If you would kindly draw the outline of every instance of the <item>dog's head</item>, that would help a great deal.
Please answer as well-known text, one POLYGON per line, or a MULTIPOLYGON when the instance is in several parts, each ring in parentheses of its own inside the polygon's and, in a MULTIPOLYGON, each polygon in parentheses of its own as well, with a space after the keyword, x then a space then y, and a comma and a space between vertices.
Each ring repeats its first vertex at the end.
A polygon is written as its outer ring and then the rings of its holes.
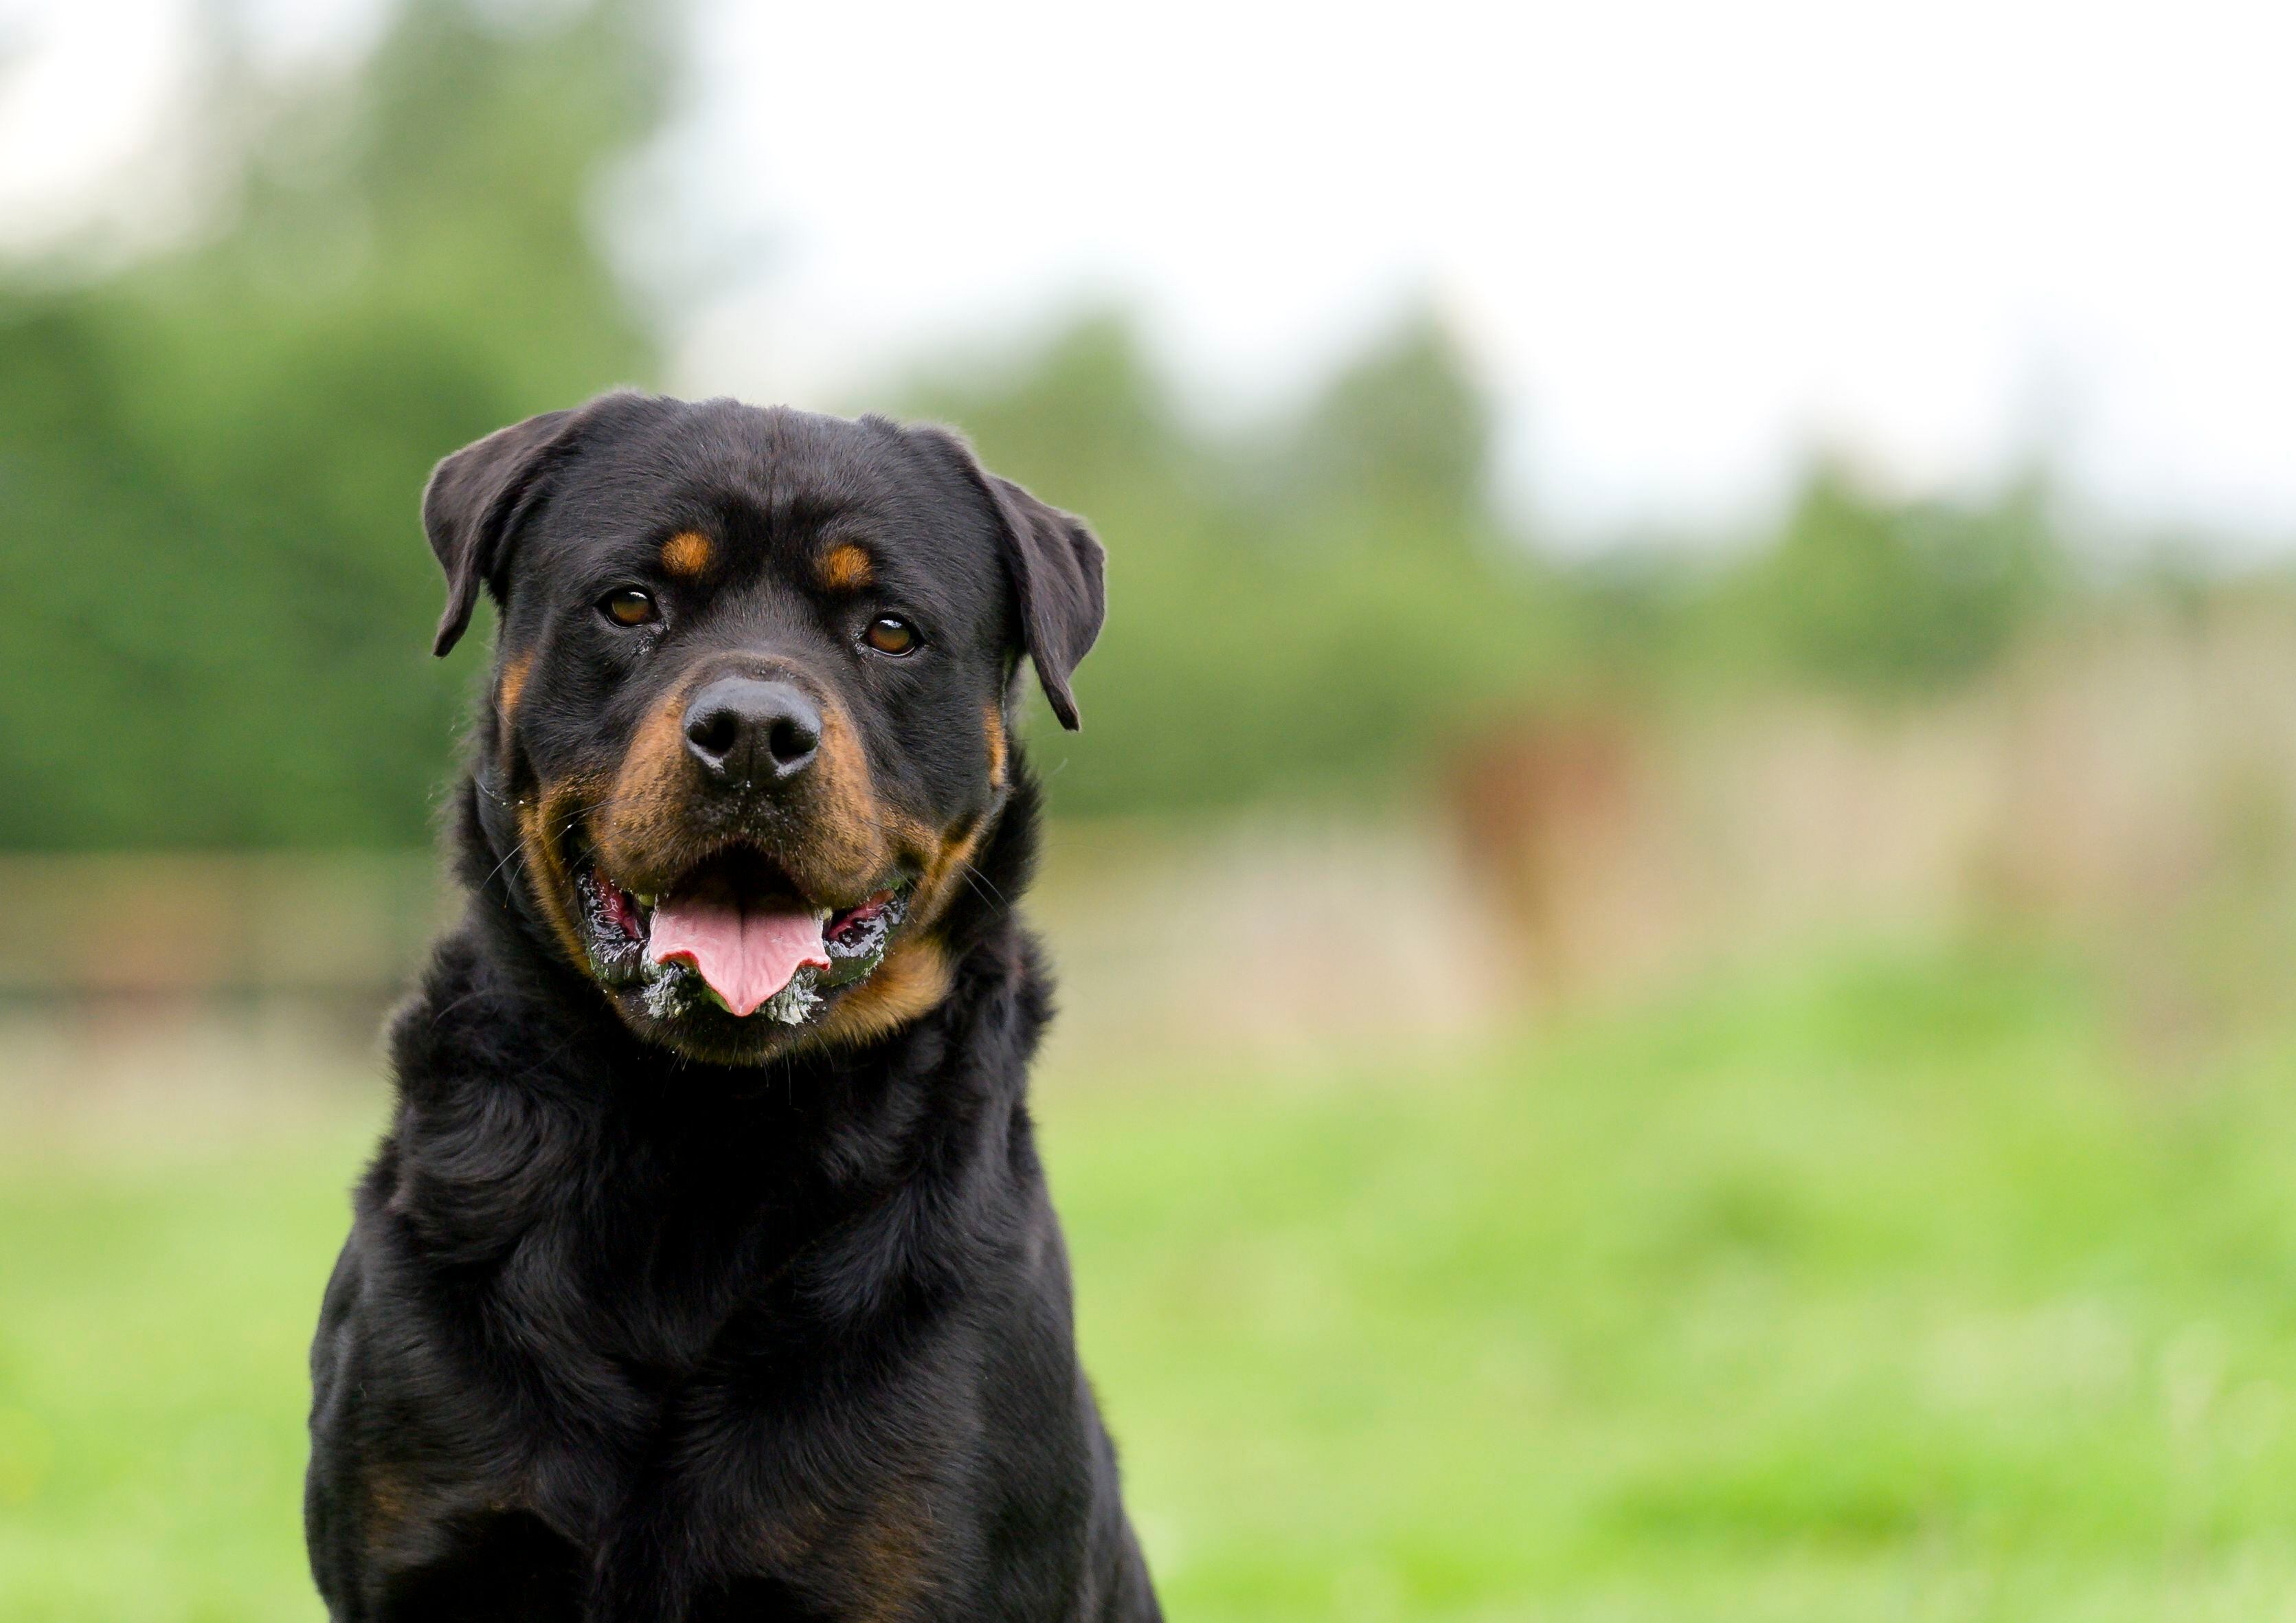
POLYGON ((477 778, 500 860, 560 947, 641 1037, 695 1058, 746 1064, 803 1045, 867 1039, 922 1012, 946 995, 951 967, 935 930, 1018 771, 1011 739, 1018 671, 1025 655, 1063 725, 1078 725, 1068 680, 1103 619, 1102 547, 1080 522, 981 469, 961 440, 943 430, 619 393, 503 429, 444 460, 425 491, 423 520, 450 588, 435 648, 443 655, 463 635, 482 586, 498 602, 502 622, 477 778))

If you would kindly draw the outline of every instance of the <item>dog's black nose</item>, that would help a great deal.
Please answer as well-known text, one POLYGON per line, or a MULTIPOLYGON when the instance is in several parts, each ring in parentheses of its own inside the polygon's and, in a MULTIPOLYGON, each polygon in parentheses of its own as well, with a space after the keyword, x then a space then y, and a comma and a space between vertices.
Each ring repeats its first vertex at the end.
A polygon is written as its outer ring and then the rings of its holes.
POLYGON ((816 757, 821 740, 821 718, 816 705, 790 684, 734 676, 710 681, 695 694, 685 711, 683 726, 689 751, 712 782, 735 786, 772 785, 788 781, 802 772, 816 757))

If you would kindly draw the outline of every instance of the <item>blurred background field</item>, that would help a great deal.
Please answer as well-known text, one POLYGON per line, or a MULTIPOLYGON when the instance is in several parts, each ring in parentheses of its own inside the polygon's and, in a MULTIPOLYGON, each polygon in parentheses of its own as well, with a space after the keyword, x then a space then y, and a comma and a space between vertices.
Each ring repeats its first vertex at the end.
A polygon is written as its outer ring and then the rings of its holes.
MULTIPOLYGON (((2277 1029, 2167 1077, 2129 1061, 2110 997, 2054 955, 1866 951, 1798 970, 1722 977, 1623 1014, 1560 1019, 1530 1036, 1048 1066, 1039 1112, 1078 1272, 1084 1348, 1126 1453, 1133 1504, 1176 1618, 2250 1619, 2286 1615, 2296 1571, 2286 1486, 2296 1463, 2296 1217, 2286 1196, 2296 1029, 2277 1029)), ((314 1615, 300 1562, 301 1365, 312 1293, 340 1238, 343 1190, 381 1113, 374 1078, 302 1032, 245 1023, 235 1037, 83 1055, 11 1089, 1 1161, 0 1569, 11 1619, 291 1619, 314 1615)))
MULTIPOLYGON (((1527 417, 1509 328, 1473 276, 1390 285, 1283 389, 1223 399, 1122 276, 967 307, 895 341, 808 317, 808 258, 734 197, 752 169, 785 186, 846 148, 929 168, 932 118, 901 105, 939 24, 900 47, 770 8, 422 0, 345 5, 332 34, 290 8, 118 0, 107 44, 54 5, 0 5, 0 554, 14 613, 0 654, 0 1616, 170 1620, 314 1617, 296 1527, 304 1343, 357 1165, 386 1106, 373 1032, 451 903, 430 846, 478 657, 427 658, 439 588, 414 502, 435 458, 497 424, 619 382, 940 417, 1109 543, 1112 617, 1078 683, 1086 730, 1032 734, 1056 817, 1033 912, 1062 971, 1041 1111, 1078 1266, 1084 1340, 1177 1618, 2250 1619, 2296 1613, 2296 1204, 2286 1193, 2296 1111, 2296 489, 2163 451, 2149 497, 2058 422, 2083 395, 1945 469, 1816 406, 1763 492, 1607 508, 1570 493, 1569 391, 1527 417), (127 156, 35 210, 23 177, 71 168, 62 130, 148 56, 170 64, 127 156), (748 145, 723 103, 740 67, 802 111, 825 94, 789 77, 832 63, 855 84, 849 130, 807 122, 748 145)), ((930 188, 1053 236, 1120 205, 1053 186, 990 127, 1022 93, 1002 84, 936 102, 961 163, 930 188)), ((2152 266, 2184 319, 2296 258, 2287 229, 2180 215, 2187 250, 2152 266)), ((1281 237, 1346 167, 1281 136, 1228 121, 1281 237)), ((1811 190, 1812 220, 1894 221, 1849 266, 1880 284, 1941 225, 1920 187, 1894 202, 1811 190)), ((2040 8, 1964 45, 2097 68, 2113 53, 2040 8)), ((1506 56, 1442 12, 1394 43, 1410 68, 1506 56)), ((2224 443, 2296 444, 2284 398, 2225 390, 2224 443)), ((1269 277, 1247 221, 1206 210, 1203 254, 1242 287, 1269 277)), ((935 261, 930 209, 907 268, 857 283, 857 308, 980 265, 935 261)), ((2236 91, 2276 27, 2234 8, 2255 48, 2160 46, 2236 91)), ((1568 203, 1526 144, 1521 191, 1468 200, 1499 217, 1568 203)), ((2196 119, 2176 138, 2269 152, 2282 125, 2196 119)), ((2296 324, 2272 301, 2234 348, 2287 354, 2296 324)), ((2100 114, 2101 152, 2065 194, 2112 181, 2120 124, 2100 114)), ((1848 343, 1835 310, 1761 342, 1848 343)), ((1644 289, 1657 324, 1710 265, 1644 289)), ((1271 22, 1221 37, 1265 66, 1271 22)), ((1880 142, 1857 120, 1791 147, 1880 142)), ((1649 434, 1690 412, 1657 389, 1649 434)), ((1602 272, 1603 239, 1556 248, 1602 272)))

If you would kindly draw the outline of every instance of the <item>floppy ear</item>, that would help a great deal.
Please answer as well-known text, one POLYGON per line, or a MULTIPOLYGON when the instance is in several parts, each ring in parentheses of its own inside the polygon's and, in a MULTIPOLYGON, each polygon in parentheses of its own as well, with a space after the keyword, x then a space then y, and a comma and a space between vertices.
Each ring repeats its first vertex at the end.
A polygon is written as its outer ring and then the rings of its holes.
POLYGON ((1064 728, 1074 732, 1081 725, 1069 678, 1095 642, 1105 619, 1104 548, 1081 519, 1047 504, 1019 485, 983 470, 967 443, 953 430, 935 427, 920 430, 955 457, 966 475, 988 496, 1000 520, 1005 566, 1018 602, 1021 635, 1050 706, 1064 728))
POLYGON ((1081 724, 1068 679, 1097 638, 1105 615, 1104 548, 1081 520, 1045 503, 1014 482, 990 474, 986 480, 1006 529, 1007 563, 1017 594, 1025 643, 1051 708, 1065 729, 1077 731, 1081 724))
POLYGON ((500 571, 506 560, 505 543, 521 505, 576 414, 562 410, 543 414, 498 430, 447 456, 437 465, 423 492, 422 516, 429 540, 448 580, 447 601, 434 639, 433 655, 444 656, 455 645, 467 627, 482 583, 499 594, 500 571))

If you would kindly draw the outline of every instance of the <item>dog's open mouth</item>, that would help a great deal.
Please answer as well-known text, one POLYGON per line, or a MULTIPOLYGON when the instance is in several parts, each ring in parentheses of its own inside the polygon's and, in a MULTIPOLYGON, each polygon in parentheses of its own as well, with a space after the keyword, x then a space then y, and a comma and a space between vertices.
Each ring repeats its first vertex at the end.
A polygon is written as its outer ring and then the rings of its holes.
POLYGON ((659 895, 639 895, 619 886, 592 863, 582 869, 579 879, 596 966, 608 981, 643 988, 648 1012, 661 1019, 688 1012, 704 999, 738 1019, 762 1014, 786 1024, 800 1025, 813 1014, 825 992, 857 982, 879 966, 906 909, 900 887, 882 889, 854 906, 836 909, 813 902, 770 857, 746 847, 719 853, 684 874, 659 895))

